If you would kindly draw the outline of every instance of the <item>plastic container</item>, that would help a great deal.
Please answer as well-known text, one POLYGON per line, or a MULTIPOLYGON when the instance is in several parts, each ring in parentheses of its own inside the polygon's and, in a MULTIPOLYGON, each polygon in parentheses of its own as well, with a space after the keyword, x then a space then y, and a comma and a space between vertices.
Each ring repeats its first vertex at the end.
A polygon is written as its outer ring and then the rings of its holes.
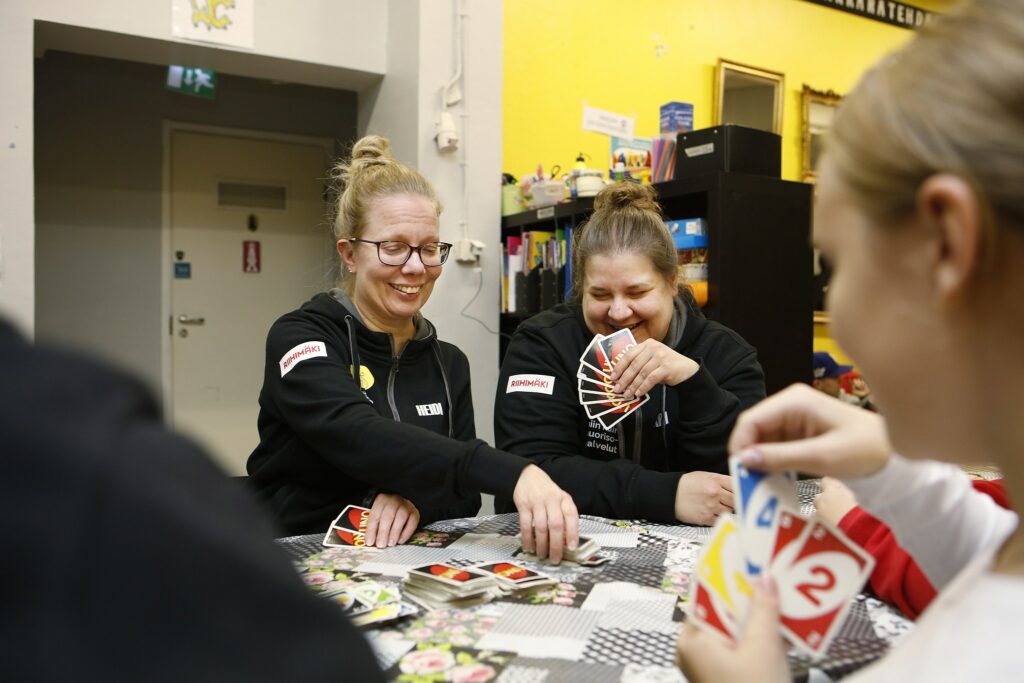
POLYGON ((566 190, 564 182, 557 180, 544 180, 535 182, 531 186, 532 199, 530 203, 531 207, 535 209, 554 205, 566 198, 566 190))
POLYGON ((502 203, 501 216, 507 216, 527 210, 524 200, 521 186, 517 185, 502 185, 502 203))

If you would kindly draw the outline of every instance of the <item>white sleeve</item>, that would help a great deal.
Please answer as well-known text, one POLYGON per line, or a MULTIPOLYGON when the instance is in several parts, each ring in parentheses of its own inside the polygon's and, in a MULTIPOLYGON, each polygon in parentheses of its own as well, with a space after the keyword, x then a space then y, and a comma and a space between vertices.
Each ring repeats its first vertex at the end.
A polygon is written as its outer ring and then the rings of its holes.
POLYGON ((859 504, 890 527, 899 543, 914 559, 938 592, 982 550, 1003 542, 1016 527, 1018 518, 1014 512, 1002 508, 990 497, 973 489, 968 476, 956 466, 932 461, 911 461, 894 454, 885 468, 870 477, 845 481, 855 494, 859 504))

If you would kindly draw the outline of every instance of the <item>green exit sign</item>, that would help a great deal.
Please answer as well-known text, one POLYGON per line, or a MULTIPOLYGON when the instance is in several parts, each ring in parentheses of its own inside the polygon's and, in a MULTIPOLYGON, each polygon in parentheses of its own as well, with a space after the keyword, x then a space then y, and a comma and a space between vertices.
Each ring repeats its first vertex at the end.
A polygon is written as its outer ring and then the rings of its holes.
POLYGON ((171 90, 189 95, 211 99, 215 97, 216 78, 216 72, 210 70, 173 65, 168 67, 166 87, 171 90))

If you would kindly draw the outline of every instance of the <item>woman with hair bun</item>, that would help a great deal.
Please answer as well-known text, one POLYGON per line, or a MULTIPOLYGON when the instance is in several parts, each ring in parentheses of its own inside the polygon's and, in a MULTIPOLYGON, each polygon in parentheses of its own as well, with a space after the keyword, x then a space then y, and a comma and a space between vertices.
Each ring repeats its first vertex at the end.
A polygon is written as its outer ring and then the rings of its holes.
POLYGON ((687 290, 679 290, 676 249, 650 187, 621 183, 604 188, 595 199, 593 215, 577 234, 572 249, 573 302, 555 307, 529 319, 515 332, 502 366, 495 407, 495 429, 498 448, 529 457, 569 491, 581 512, 611 517, 709 525, 720 513, 732 510, 732 485, 727 473, 726 440, 739 413, 765 397, 764 377, 754 349, 730 329, 705 318, 687 290), (648 402, 609 430, 588 416, 579 400, 576 375, 580 357, 596 334, 608 335, 629 328, 639 345, 627 350, 610 375, 626 398, 650 395, 648 402), (519 375, 546 377, 550 392, 525 391, 512 379, 519 375))
POLYGON ((344 189, 338 200, 334 231, 342 268, 341 287, 320 294, 275 322, 267 337, 265 374, 258 421, 261 442, 247 460, 250 480, 288 534, 323 532, 347 504, 371 507, 365 543, 382 547, 406 541, 421 521, 474 515, 480 506, 479 491, 512 497, 519 512, 524 547, 559 562, 564 544, 574 549, 578 538, 578 515, 570 497, 529 460, 495 450, 475 437, 468 359, 457 347, 439 340, 433 326, 421 314, 452 245, 440 241, 439 218, 442 209, 432 186, 420 173, 391 158, 387 139, 372 134, 354 143, 350 161, 335 168, 344 189))

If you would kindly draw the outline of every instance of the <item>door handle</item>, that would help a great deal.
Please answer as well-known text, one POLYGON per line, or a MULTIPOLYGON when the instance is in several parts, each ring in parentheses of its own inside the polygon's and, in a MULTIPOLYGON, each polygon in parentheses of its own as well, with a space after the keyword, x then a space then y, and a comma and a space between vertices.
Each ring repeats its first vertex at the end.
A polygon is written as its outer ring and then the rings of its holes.
POLYGON ((185 325, 203 325, 205 322, 205 318, 201 317, 189 317, 183 314, 178 316, 178 323, 185 325))

